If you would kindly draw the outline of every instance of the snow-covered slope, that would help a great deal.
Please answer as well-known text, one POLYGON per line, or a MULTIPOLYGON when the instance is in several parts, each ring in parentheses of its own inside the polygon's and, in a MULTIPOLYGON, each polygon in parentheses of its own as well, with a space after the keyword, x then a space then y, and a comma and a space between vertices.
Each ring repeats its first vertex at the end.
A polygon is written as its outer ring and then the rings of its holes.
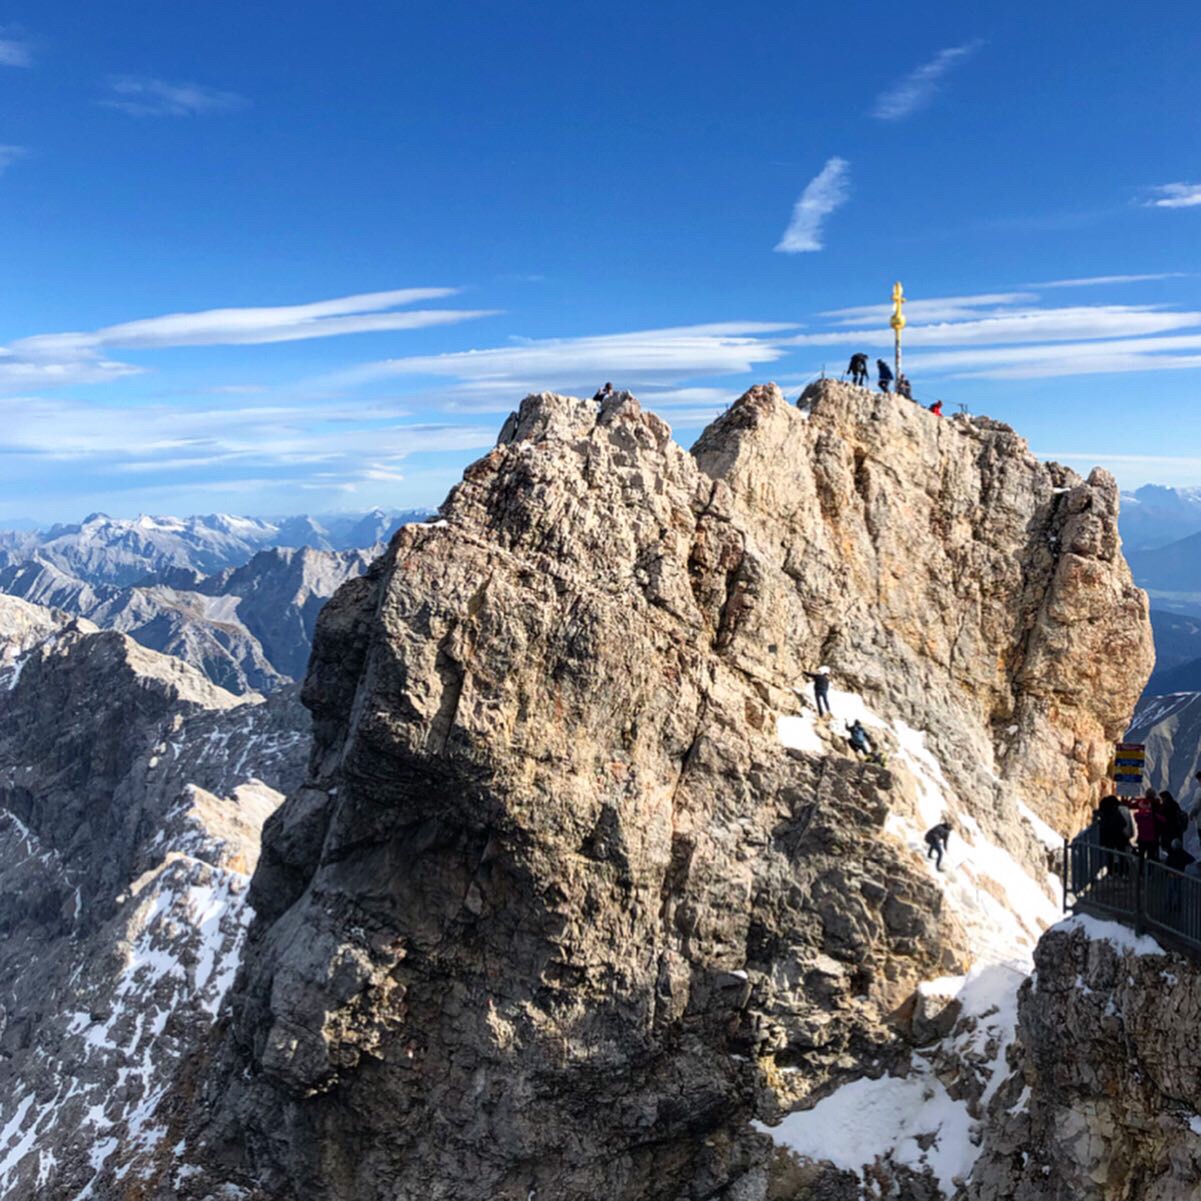
POLYGON ((972 963, 966 974, 934 978, 919 987, 913 1021, 916 1050, 901 1066, 868 1074, 783 1117, 778 1125, 759 1127, 803 1163, 828 1166, 864 1187, 909 1188, 915 1175, 934 1179, 948 1199, 970 1174, 978 1153, 986 1108, 1008 1073, 1006 1054, 1017 1029, 1017 992, 1029 973, 1040 934, 1061 918, 1057 897, 1062 884, 1048 870, 1047 855, 1062 847, 1062 839, 1022 800, 998 798, 1013 809, 1003 817, 1012 828, 1004 843, 987 833, 974 815, 975 799, 960 796, 924 735, 903 721, 882 719, 855 694, 831 690, 833 719, 818 719, 804 688, 796 688, 801 712, 777 720, 782 743, 809 754, 846 754, 846 729, 859 719, 895 777, 897 798, 885 829, 923 863, 966 933, 972 963), (941 872, 928 856, 924 832, 945 819, 954 827, 941 872), (1024 829, 1026 841, 1020 857, 1013 852, 1024 841, 1013 833, 1024 829))

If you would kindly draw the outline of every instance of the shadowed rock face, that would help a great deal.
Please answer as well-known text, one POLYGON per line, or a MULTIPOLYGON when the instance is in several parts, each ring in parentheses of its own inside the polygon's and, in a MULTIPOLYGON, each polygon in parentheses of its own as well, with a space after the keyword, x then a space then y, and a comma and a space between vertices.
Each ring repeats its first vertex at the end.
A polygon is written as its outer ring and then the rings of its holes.
POLYGON ((0 1199, 49 1201, 82 1195, 125 1154, 155 1146, 163 1133, 150 1119, 181 1059, 203 1045, 233 974, 251 914, 244 899, 265 818, 302 777, 308 721, 293 691, 281 690, 265 703, 242 703, 181 662, 152 652, 113 631, 99 631, 88 622, 0 595, 0 1199))
POLYGON ((1012 1061, 1015 1071, 993 1101, 983 1151, 965 1195, 973 1201, 1179 1201, 1196 1196, 1201 1167, 1201 1054, 1196 1033, 1201 1014, 1201 974, 1196 963, 1109 923, 1082 923, 1077 919, 1044 935, 1035 958, 1036 972, 1021 991, 1019 1039, 1012 1061))
POLYGON ((964 965, 965 936, 924 866, 885 824, 918 813, 914 779, 831 753, 784 749, 776 720, 795 711, 800 672, 829 662, 838 683, 927 734, 978 827, 1029 865, 1041 854, 1015 814, 1016 782, 1062 827, 1083 811, 1151 663, 1146 610, 1118 552, 1113 480, 1038 464, 1012 432, 987 422, 942 421, 905 402, 825 382, 795 409, 772 387, 752 390, 685 454, 664 423, 622 395, 602 406, 550 395, 530 397, 446 501, 441 524, 403 529, 368 574, 345 585, 321 614, 304 696, 316 723, 309 781, 269 820, 250 898, 257 916, 215 1066, 178 1086, 206 1098, 201 1118, 177 1105, 176 1132, 189 1136, 186 1171, 161 1168, 158 1196, 206 1197, 221 1183, 237 1194, 356 1201, 365 1198, 762 1198, 769 1154, 747 1121, 904 1053, 897 1027, 917 981, 964 965), (1129 674, 1107 669, 1102 693, 1092 656, 1107 643, 1123 645, 1129 674))

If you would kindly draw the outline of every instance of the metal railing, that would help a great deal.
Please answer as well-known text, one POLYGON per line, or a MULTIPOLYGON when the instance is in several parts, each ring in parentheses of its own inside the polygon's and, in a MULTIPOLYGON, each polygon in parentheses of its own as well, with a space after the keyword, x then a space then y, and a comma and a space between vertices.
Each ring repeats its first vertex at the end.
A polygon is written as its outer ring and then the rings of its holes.
POLYGON ((1101 847, 1094 825, 1063 846, 1064 911, 1081 911, 1114 918, 1133 926, 1138 934, 1151 931, 1172 937, 1201 954, 1201 878, 1181 872, 1147 856, 1101 847))

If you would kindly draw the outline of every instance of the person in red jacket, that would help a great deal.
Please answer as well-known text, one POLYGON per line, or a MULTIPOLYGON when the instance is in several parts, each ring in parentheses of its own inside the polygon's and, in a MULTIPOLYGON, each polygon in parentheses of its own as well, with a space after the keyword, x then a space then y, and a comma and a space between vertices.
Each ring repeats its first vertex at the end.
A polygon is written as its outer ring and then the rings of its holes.
POLYGON ((932 404, 930 406, 930 412, 941 417, 943 415, 942 411, 943 403, 941 400, 937 400, 932 404))
POLYGON ((1146 794, 1138 801, 1134 815, 1137 837, 1137 850, 1140 857, 1159 860, 1159 822, 1157 813, 1160 803, 1154 789, 1148 789, 1146 794))

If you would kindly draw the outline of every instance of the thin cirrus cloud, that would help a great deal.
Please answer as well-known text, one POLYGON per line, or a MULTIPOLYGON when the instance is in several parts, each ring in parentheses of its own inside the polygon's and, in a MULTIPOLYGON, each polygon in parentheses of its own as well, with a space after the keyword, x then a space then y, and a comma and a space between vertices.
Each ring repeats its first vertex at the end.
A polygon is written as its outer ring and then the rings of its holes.
POLYGON ((0 27, 0 66, 19 67, 27 68, 33 64, 32 48, 29 42, 6 27, 0 27))
POLYGON ((1150 198, 1144 202, 1147 207, 1173 209, 1201 206, 1201 183, 1192 183, 1176 182, 1152 187, 1150 198))
POLYGON ((927 107, 935 95, 942 80, 952 69, 976 52, 983 44, 981 39, 939 51, 933 59, 914 70, 897 85, 879 94, 869 114, 878 120, 891 121, 902 120, 927 107))
MULTIPOLYGON (((1196 369, 1201 363, 1201 311, 1152 304, 1038 305, 1038 294, 1014 292, 913 300, 906 308, 911 320, 905 335, 911 374, 927 378, 1028 379, 1196 369)), ((842 347, 882 352, 891 342, 886 305, 870 305, 821 313, 834 327, 776 339, 777 346, 804 348, 842 347)), ((1083 280, 1050 281, 1050 285, 1072 287, 1101 282, 1116 286, 1149 278, 1172 278, 1175 273, 1149 273, 1135 276, 1098 276, 1083 280)))
POLYGON ((1029 284, 1029 288, 1052 289, 1113 285, 1122 285, 1130 283, 1159 281, 1190 277, 1188 272, 1163 272, 1157 273, 1097 276, 1054 280, 1029 284))
POLYGON ((235 111, 247 107, 250 102, 239 94, 186 82, 174 83, 153 78, 133 76, 115 76, 108 79, 107 92, 97 103, 136 117, 174 116, 179 117, 235 111))
MULTIPOLYGON (((988 309, 1038 300, 1037 293, 1023 291, 908 300, 904 310, 911 320, 925 322, 948 321, 977 316, 980 309, 988 309)), ((823 311, 820 315, 839 326, 854 325, 870 321, 885 325, 892 310, 892 303, 882 303, 823 311)))
POLYGON ((108 326, 95 331, 34 335, 0 348, 0 391, 27 390, 67 384, 106 382, 139 372, 140 368, 111 358, 106 352, 119 349, 164 349, 173 347, 270 344, 360 333, 411 330, 453 324, 492 315, 494 311, 445 308, 402 308, 423 301, 442 299, 457 294, 454 288, 410 288, 348 296, 320 302, 287 306, 228 308, 167 315, 108 326))
MULTIPOLYGON (((922 325, 914 317, 905 334, 906 344, 918 347, 945 345, 986 345, 1049 342, 1091 338, 1133 337, 1189 328, 1201 324, 1201 312, 1165 310, 1156 306, 1096 305, 1053 308, 1001 309, 963 321, 936 321, 922 325)), ((800 334, 787 340, 788 345, 819 346, 873 344, 890 335, 883 320, 876 327, 800 334)))
POLYGON ((795 204, 790 223, 774 249, 783 253, 797 253, 819 251, 823 248, 822 227, 825 219, 849 198, 849 164, 845 159, 835 156, 828 160, 820 173, 809 182, 795 204))
POLYGON ((8 144, 0 144, 0 175, 11 165, 25 154, 25 148, 20 146, 8 144))
POLYGON ((36 471, 38 464, 72 464, 75 470, 133 482, 127 486, 137 491, 148 476, 174 476, 190 487, 253 487, 255 480, 295 486, 318 479, 330 487, 351 487, 360 480, 402 479, 401 464, 414 454, 480 450, 495 443, 494 426, 411 421, 403 409, 377 405, 360 408, 355 420, 348 420, 344 407, 334 402, 238 407, 222 405, 182 408, 175 405, 99 406, 75 401, 28 397, 8 413, 0 438, 0 450, 10 465, 36 471))
POLYGON ((441 398, 452 406, 490 412, 511 408, 514 398, 528 391, 593 389, 606 378, 618 379, 623 387, 662 386, 703 377, 742 374, 761 364, 773 362, 786 353, 768 336, 795 329, 790 323, 730 322, 567 338, 520 340, 513 345, 435 355, 420 355, 368 363, 328 377, 321 383, 336 387, 358 386, 389 379, 429 377, 454 381, 441 398))

